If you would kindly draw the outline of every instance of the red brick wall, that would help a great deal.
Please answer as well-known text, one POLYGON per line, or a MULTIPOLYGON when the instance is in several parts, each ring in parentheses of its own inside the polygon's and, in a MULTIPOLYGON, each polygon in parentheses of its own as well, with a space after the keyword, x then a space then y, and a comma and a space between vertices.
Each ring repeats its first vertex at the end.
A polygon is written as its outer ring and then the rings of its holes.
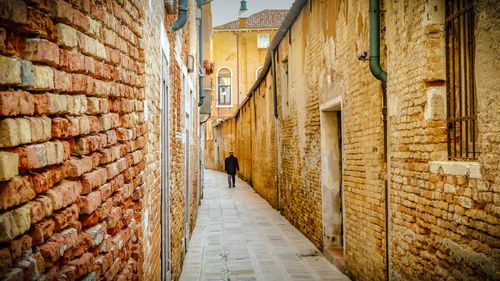
POLYGON ((142 266, 144 270, 144 280, 161 280, 161 241, 168 237, 162 237, 161 232, 162 217, 161 208, 161 153, 169 153, 169 163, 167 163, 169 172, 170 208, 168 212, 170 216, 170 239, 171 275, 173 281, 180 275, 184 256, 183 249, 183 239, 185 235, 185 207, 186 145, 184 137, 186 128, 191 128, 190 143, 189 176, 191 193, 189 202, 190 218, 190 234, 193 229, 198 205, 197 201, 199 181, 198 175, 199 143, 199 133, 196 82, 196 75, 188 74, 185 79, 195 80, 192 101, 188 100, 181 83, 184 64, 188 55, 192 54, 193 45, 197 47, 196 34, 192 28, 196 26, 194 2, 189 3, 188 21, 181 31, 174 34, 170 33, 170 27, 173 21, 177 18, 177 14, 167 14, 163 6, 163 1, 153 1, 150 6, 144 8, 146 13, 144 42, 146 47, 146 84, 145 89, 148 106, 148 144, 146 178, 147 188, 143 212, 143 219, 145 223, 143 243, 144 262, 142 266), (162 109, 160 109, 161 79, 162 72, 161 59, 162 52, 164 52, 168 61, 168 94, 161 98, 168 98, 168 130, 169 144, 168 151, 161 151, 161 145, 160 124, 162 109), (189 121, 185 120, 185 103, 191 103, 192 110, 189 121), (161 24, 166 32, 165 38, 167 42, 165 46, 161 46, 161 24), (177 51, 179 55, 179 60, 175 55, 177 51))
POLYGON ((195 73, 185 78, 194 82, 192 100, 188 100, 182 91, 181 70, 189 54, 196 50, 196 26, 194 1, 190 3, 189 19, 181 35, 170 33, 170 26, 178 14, 166 14, 162 1, 154 1, 148 6, 132 0, 114 1, 28 1, 5 0, 0 3, 0 156, 0 277, 5 275, 7 280, 27 279, 54 280, 58 278, 74 280, 86 277, 109 280, 160 280, 161 272, 160 130, 160 25, 164 24, 169 44, 169 102, 170 174, 171 258, 172 278, 179 276, 182 269, 185 203, 190 204, 190 231, 194 228, 198 202, 199 170, 199 131, 195 73), (181 136, 187 127, 191 128, 190 157, 187 169, 185 165, 185 141, 181 136), (190 171, 190 202, 185 202, 185 169, 190 171), (185 103, 193 103, 189 123, 185 121, 185 103), (149 106, 147 123, 145 119, 145 102, 149 106), (179 52, 181 58, 176 60, 175 52, 179 52))
POLYGON ((143 223, 144 221, 143 238, 143 250, 144 262, 142 266, 144 280, 161 280, 161 188, 160 184, 161 178, 160 161, 161 157, 160 144, 160 110, 161 64, 160 28, 158 28, 162 23, 162 19, 163 12, 161 4, 157 2, 153 2, 154 6, 145 10, 146 15, 144 40, 145 46, 145 65, 146 83, 145 88, 148 110, 148 142, 146 178, 146 188, 144 196, 143 223))
POLYGON ((146 128, 144 121, 144 51, 140 42, 143 35, 142 20, 144 15, 139 1, 52 1, 25 1, 7 0, 1 2, 0 45, 0 125, 1 129, 0 148, 0 275, 9 280, 54 280, 58 278, 73 280, 87 276, 109 280, 129 280, 141 276, 142 253, 141 246, 141 214, 144 183, 146 128))

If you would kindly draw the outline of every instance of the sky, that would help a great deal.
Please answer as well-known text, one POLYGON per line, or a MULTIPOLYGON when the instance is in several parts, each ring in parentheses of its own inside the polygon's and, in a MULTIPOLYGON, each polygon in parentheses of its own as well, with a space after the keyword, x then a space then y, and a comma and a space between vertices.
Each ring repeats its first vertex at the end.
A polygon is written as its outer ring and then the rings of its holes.
MULTIPOLYGON (((212 24, 214 27, 238 19, 238 13, 240 6, 240 0, 212 0, 212 24)), ((251 15, 265 9, 289 9, 292 4, 295 0, 247 0, 247 9, 248 7, 247 15, 251 15)))

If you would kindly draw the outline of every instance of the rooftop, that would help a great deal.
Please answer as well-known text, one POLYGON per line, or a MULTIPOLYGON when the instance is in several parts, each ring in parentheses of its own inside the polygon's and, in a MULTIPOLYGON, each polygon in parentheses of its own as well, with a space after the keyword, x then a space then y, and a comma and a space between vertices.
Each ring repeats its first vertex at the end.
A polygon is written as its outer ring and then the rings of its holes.
MULTIPOLYGON (((279 28, 282 22, 285 18, 289 10, 287 9, 267 9, 249 16, 246 21, 245 29, 278 28, 279 28)), ((217 26, 212 29, 219 30, 240 29, 240 23, 238 19, 222 25, 217 26)))

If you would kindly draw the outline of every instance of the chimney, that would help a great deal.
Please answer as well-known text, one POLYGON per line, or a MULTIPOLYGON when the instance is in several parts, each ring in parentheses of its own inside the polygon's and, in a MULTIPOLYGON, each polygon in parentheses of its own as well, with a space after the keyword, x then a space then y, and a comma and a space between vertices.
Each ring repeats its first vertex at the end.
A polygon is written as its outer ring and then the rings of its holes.
POLYGON ((247 19, 249 18, 246 17, 239 17, 239 27, 241 28, 245 28, 247 19))
POLYGON ((246 0, 241 0, 240 5, 239 14, 238 12, 239 22, 239 27, 241 28, 245 28, 246 24, 246 23, 248 16, 246 16, 248 10, 246 6, 246 0))

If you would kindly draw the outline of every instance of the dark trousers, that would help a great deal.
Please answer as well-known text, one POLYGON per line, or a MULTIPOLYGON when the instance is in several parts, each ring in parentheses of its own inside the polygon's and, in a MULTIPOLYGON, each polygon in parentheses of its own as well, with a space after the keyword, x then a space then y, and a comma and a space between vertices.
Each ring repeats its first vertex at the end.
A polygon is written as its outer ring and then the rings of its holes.
POLYGON ((228 181, 229 187, 233 186, 234 188, 235 184, 235 174, 229 174, 228 172, 227 176, 228 174, 228 181))

